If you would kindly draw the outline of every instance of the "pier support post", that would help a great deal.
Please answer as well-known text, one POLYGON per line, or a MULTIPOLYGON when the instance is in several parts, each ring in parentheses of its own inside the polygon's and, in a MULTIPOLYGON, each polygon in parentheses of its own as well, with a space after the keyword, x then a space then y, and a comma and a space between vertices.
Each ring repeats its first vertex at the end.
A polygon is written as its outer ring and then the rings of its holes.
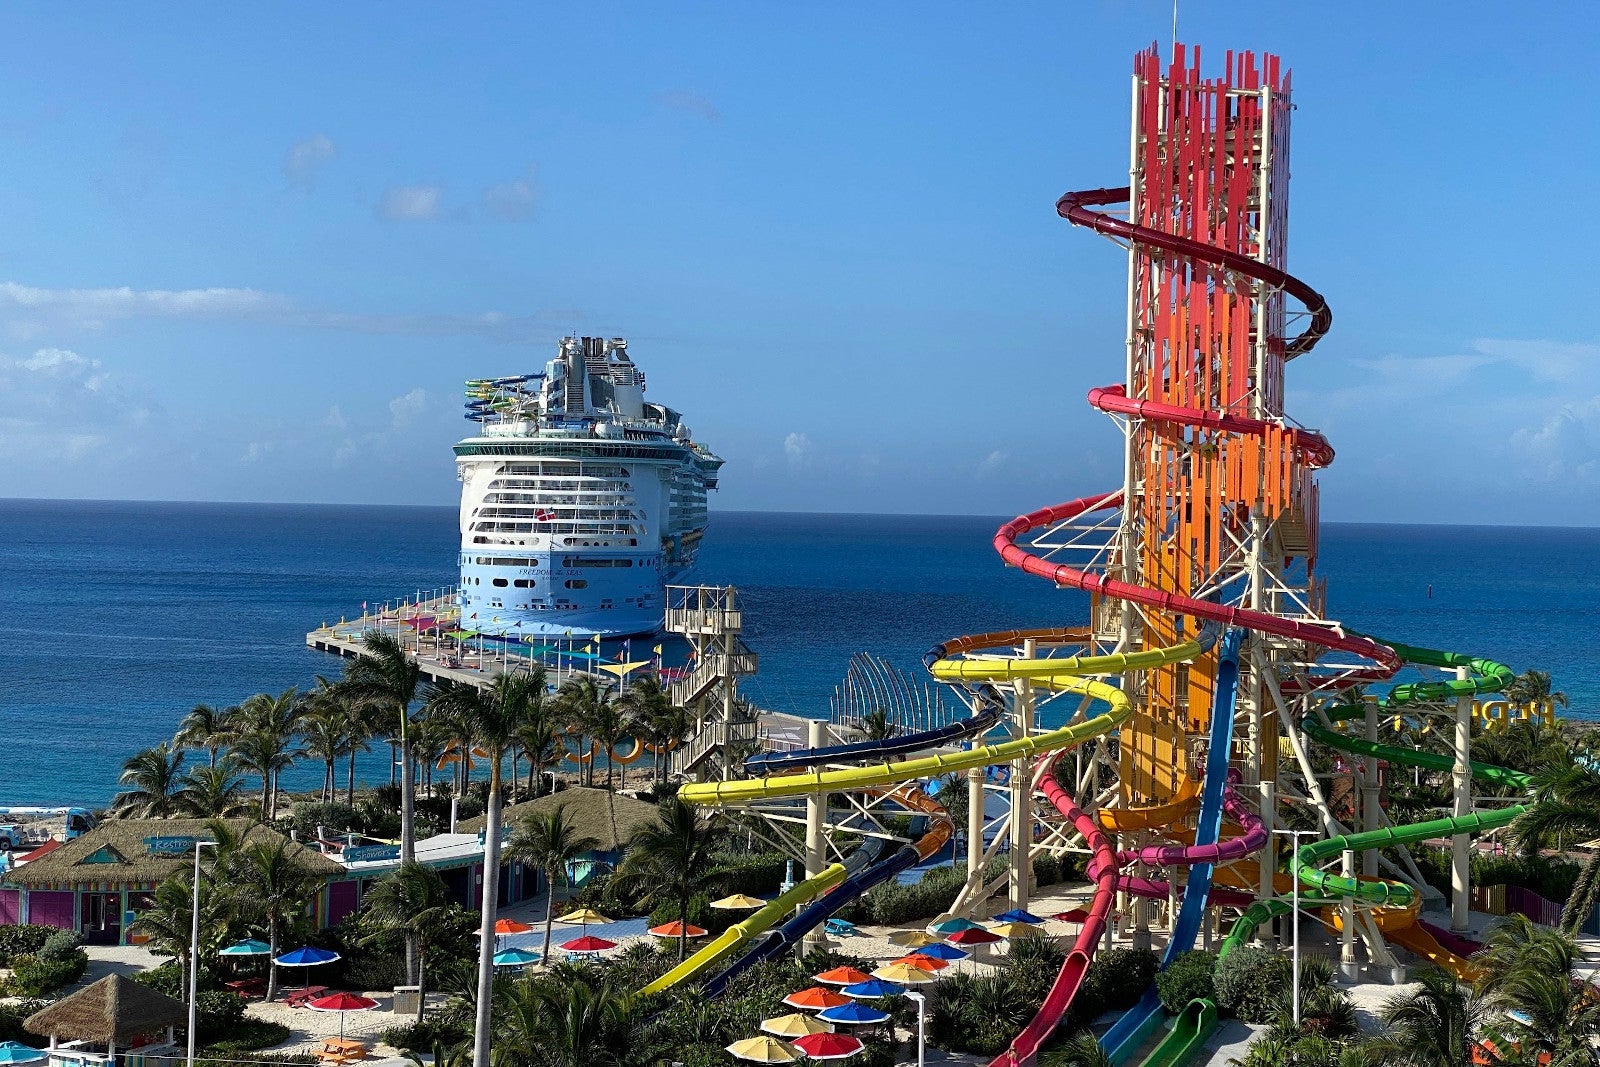
MULTIPOLYGON (((1454 790, 1454 813, 1458 818, 1470 814, 1472 806, 1470 756, 1471 718, 1472 701, 1470 695, 1462 694, 1456 700, 1454 750, 1455 760, 1452 771, 1454 790)), ((1468 833, 1460 833, 1452 837, 1452 870, 1451 929, 1453 933, 1464 934, 1470 932, 1470 859, 1471 839, 1468 833)), ((1468 668, 1458 667, 1456 673, 1457 680, 1466 681, 1470 678, 1468 668)))
MULTIPOLYGON (((1010 823, 1008 901, 1011 909, 1027 909, 1031 888, 1032 814, 1032 761, 1025 756, 1013 762, 1010 783, 1010 823)), ((1027 737, 1032 733, 1034 714, 1034 698, 1031 683, 1024 678, 1013 682, 1014 695, 1013 712, 1018 737, 1027 737)), ((1029 662, 1036 657, 1037 642, 1030 638, 1024 642, 1024 659, 1029 662)))
MULTIPOLYGON (((825 835, 828 795, 825 790, 807 794, 806 807, 806 874, 808 878, 819 876, 825 867, 825 835)), ((820 720, 811 720, 808 725, 808 746, 814 749, 823 747, 826 724, 820 720)), ((825 942, 825 933, 822 923, 806 934, 801 951, 805 951, 807 947, 820 946, 825 942)))

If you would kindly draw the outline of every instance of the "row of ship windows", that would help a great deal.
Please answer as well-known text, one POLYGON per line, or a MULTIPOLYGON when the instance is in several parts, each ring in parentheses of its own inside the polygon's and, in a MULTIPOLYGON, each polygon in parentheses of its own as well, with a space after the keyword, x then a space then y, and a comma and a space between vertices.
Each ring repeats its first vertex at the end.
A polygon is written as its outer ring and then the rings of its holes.
POLYGON ((628 478, 631 472, 626 468, 615 466, 581 465, 574 469, 574 465, 567 463, 552 466, 548 468, 539 464, 510 463, 504 466, 498 473, 502 475, 514 475, 544 477, 628 478))
MULTIPOLYGON (((561 557, 560 565, 567 568, 631 568, 635 566, 635 560, 630 558, 593 557, 577 556, 579 557, 561 557)), ((521 567, 537 568, 540 562, 535 558, 522 558, 477 556, 463 558, 463 563, 469 559, 477 565, 521 567)))
MULTIPOLYGON (((530 589, 536 587, 536 581, 532 579, 517 579, 509 581, 504 578, 494 578, 491 582, 492 586, 500 588, 507 588, 508 584, 517 588, 530 589)), ((587 580, 579 579, 570 579, 563 582, 566 589, 581 589, 586 588, 588 584, 587 580)), ((463 580, 463 584, 478 586, 482 584, 482 580, 479 576, 463 580)))
MULTIPOLYGON (((609 540, 588 540, 569 536, 561 539, 561 544, 569 548, 576 547, 599 547, 603 548, 622 547, 638 547, 639 542, 637 537, 619 537, 609 540)), ((472 545, 512 545, 527 546, 527 540, 518 540, 514 541, 509 538, 494 538, 478 535, 472 538, 472 545)))
POLYGON ((608 524, 596 522, 524 522, 483 521, 473 523, 472 528, 477 533, 544 533, 553 532, 557 526, 571 528, 581 525, 589 528, 586 532, 602 536, 618 536, 639 535, 645 533, 641 527, 629 524, 608 524))

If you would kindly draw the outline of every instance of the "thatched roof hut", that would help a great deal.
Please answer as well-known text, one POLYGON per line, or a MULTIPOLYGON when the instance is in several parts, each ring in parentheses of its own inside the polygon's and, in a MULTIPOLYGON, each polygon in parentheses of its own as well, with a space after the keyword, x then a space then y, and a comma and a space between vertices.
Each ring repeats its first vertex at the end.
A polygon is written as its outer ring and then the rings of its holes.
MULTIPOLYGON (((176 819, 112 819, 43 856, 5 873, 5 884, 35 889, 76 887, 85 884, 112 886, 152 886, 191 866, 194 838, 210 839, 207 819, 184 818, 176 819)), ((344 867, 307 846, 296 844, 291 847, 296 863, 304 869, 329 877, 341 874, 344 867)), ((243 833, 246 842, 281 838, 277 829, 242 819, 224 820, 234 831, 243 833)))
MULTIPOLYGON (((574 786, 546 796, 507 807, 502 812, 504 827, 514 828, 530 816, 548 812, 565 805, 568 819, 576 825, 578 834, 599 841, 599 852, 620 852, 634 829, 655 819, 659 810, 655 805, 621 795, 615 796, 616 832, 612 829, 611 806, 605 789, 574 786)), ((486 826, 486 816, 480 816, 457 824, 461 833, 481 832, 486 826)))
POLYGON ((187 1024, 187 1005, 114 973, 48 1006, 25 1019, 23 1025, 29 1032, 51 1038, 54 1042, 83 1041, 114 1046, 130 1047, 141 1037, 187 1024))

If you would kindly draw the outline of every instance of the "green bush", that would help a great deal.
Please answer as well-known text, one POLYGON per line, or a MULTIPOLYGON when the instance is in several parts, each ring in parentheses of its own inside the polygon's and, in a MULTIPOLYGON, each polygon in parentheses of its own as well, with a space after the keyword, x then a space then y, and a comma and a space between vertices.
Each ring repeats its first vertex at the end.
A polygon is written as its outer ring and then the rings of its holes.
POLYGON ((58 961, 69 959, 82 947, 83 938, 75 931, 62 929, 56 931, 46 938, 36 954, 41 959, 58 961))
POLYGON ((713 862, 717 870, 718 884, 723 895, 740 893, 756 896, 767 896, 776 892, 784 879, 788 858, 777 852, 758 853, 732 853, 716 857, 713 862))
POLYGON ((1183 953, 1164 970, 1157 974, 1155 981, 1161 1003, 1169 1014, 1180 1014, 1191 1000, 1214 998, 1217 957, 1209 951, 1196 950, 1183 953))
POLYGON ((426 1053, 431 1052, 436 1044, 447 1046, 458 1044, 471 1038, 471 1032, 467 1028, 455 1025, 451 1020, 432 1018, 419 1023, 389 1028, 383 1031, 381 1036, 384 1043, 401 1050, 426 1053))
POLYGON ((1073 1002, 1068 1018, 1068 1030, 1085 1027, 1104 1012, 1123 1010, 1133 1005, 1154 979, 1159 967, 1159 959, 1156 953, 1146 949, 1119 948, 1098 952, 1085 977, 1084 982, 1073 1002))
POLYGON ((12 1041, 31 1045, 42 1039, 24 1030, 22 1023, 29 1016, 46 1006, 46 1002, 39 1000, 24 1000, 20 1001, 0 1002, 0 1042, 12 1041))
POLYGON ((229 1038, 245 1017, 245 1000, 237 994, 226 990, 209 990, 198 992, 195 1002, 196 1015, 197 1043, 208 1044, 229 1038))
MULTIPOLYGON (((748 913, 709 908, 710 898, 702 893, 691 897, 688 910, 688 923, 707 929, 711 935, 719 934, 735 923, 747 917, 748 913)), ((661 901, 650 913, 647 920, 649 926, 653 927, 676 921, 679 917, 679 906, 676 901, 661 901)))
MULTIPOLYGON (((228 1029, 222 1039, 213 1041, 205 1045, 203 1052, 222 1058, 231 1058, 279 1045, 290 1037, 290 1029, 279 1023, 247 1017, 239 1020, 228 1029)), ((202 1037, 207 1033, 202 1022, 200 1029, 202 1037)))
POLYGON ((1248 1023, 1268 1024, 1279 1013, 1292 980, 1291 960, 1288 955, 1253 945, 1245 945, 1233 950, 1218 961, 1214 974, 1215 998, 1222 1013, 1248 1023))
POLYGON ((341 802, 328 803, 303 802, 293 805, 293 826, 302 840, 314 840, 319 824, 333 836, 348 832, 364 833, 367 829, 365 820, 356 808, 341 802))
POLYGON ((71 955, 63 959, 47 959, 34 953, 14 957, 11 962, 12 973, 5 983, 5 992, 10 996, 33 997, 45 996, 79 979, 88 965, 87 955, 81 949, 73 949, 71 955))
POLYGON ((58 932, 58 928, 52 926, 35 924, 22 924, 10 926, 0 926, 0 966, 10 966, 12 958, 20 955, 37 953, 52 934, 58 932))

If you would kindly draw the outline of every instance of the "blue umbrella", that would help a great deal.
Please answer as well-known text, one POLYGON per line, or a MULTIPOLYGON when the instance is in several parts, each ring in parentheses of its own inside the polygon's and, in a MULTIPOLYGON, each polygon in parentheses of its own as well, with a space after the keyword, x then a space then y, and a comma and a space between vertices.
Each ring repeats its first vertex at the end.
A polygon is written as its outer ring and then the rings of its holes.
POLYGON ((13 1064, 36 1063, 48 1059, 48 1053, 42 1050, 13 1041, 0 1042, 0 1064, 13 1064))
POLYGON ((330 950, 306 946, 276 957, 275 962, 282 966, 312 966, 334 962, 341 958, 339 954, 330 950))
POLYGON ((543 957, 537 952, 514 948, 510 948, 494 954, 492 958, 495 967, 512 967, 529 965, 540 961, 543 957))
POLYGON ((271 953, 271 948, 269 944, 255 939, 248 939, 226 947, 220 950, 220 955, 241 956, 267 955, 271 953))
POLYGON ((915 949, 912 955, 918 955, 940 960, 951 961, 967 959, 971 954, 957 947, 942 943, 935 943, 915 949))
POLYGON ((875 978, 868 981, 844 987, 842 991, 845 995, 853 997, 876 998, 899 995, 904 993, 904 987, 875 978))
POLYGON ((890 1014, 869 1006, 852 1002, 852 1003, 824 1010, 817 1017, 825 1022, 849 1025, 871 1025, 880 1024, 890 1019, 890 1014))
POLYGON ((1033 925, 1042 925, 1045 920, 1023 909, 1013 909, 994 917, 994 922, 1001 923, 1018 922, 1033 925))

